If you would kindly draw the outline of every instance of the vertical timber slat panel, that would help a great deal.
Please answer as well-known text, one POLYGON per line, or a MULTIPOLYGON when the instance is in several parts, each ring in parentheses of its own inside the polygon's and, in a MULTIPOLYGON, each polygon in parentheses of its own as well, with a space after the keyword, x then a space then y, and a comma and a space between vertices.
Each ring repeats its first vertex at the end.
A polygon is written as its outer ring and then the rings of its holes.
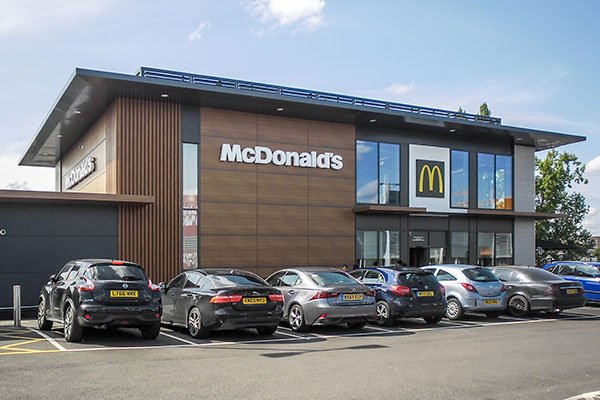
POLYGON ((171 278, 179 271, 182 257, 181 250, 181 189, 179 181, 181 153, 180 106, 172 103, 120 98, 115 101, 117 110, 117 194, 154 195, 154 203, 146 206, 124 205, 119 206, 119 257, 139 263, 146 268, 149 276, 155 281, 164 281, 171 278))

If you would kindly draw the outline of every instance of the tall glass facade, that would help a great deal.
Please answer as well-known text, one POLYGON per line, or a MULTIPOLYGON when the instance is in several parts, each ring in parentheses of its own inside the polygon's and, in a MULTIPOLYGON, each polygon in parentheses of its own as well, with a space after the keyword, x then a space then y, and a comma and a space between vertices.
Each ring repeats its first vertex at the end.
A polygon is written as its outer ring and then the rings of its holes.
POLYGON ((496 209, 513 209, 513 198, 512 194, 513 188, 512 156, 504 156, 498 155, 496 158, 496 172, 495 176, 496 180, 496 209))
POLYGON ((372 266, 376 260, 380 266, 385 266, 394 265, 395 261, 399 259, 400 255, 400 232, 387 230, 383 231, 358 231, 356 237, 356 256, 359 266, 364 267, 372 266))
POLYGON ((457 264, 464 264, 468 263, 469 236, 468 232, 450 232, 450 254, 451 262, 457 264))
POLYGON ((464 151, 451 150, 451 207, 458 208, 469 208, 469 152, 464 151))
POLYGON ((356 195, 356 199, 357 203, 381 204, 400 204, 400 145, 394 144, 361 141, 357 141, 356 195))
POLYGON ((478 233, 478 265, 484 266, 499 265, 511 265, 513 262, 513 248, 512 233, 478 233))
POLYGON ((495 251, 494 244, 494 233, 478 233, 478 259, 477 264, 481 266, 492 266, 494 261, 494 255, 495 251))
POLYGON ((183 249, 183 265, 184 269, 198 268, 198 144, 183 143, 183 148, 183 249))
POLYGON ((478 198, 478 208, 484 208, 493 209, 495 205, 495 158, 493 154, 478 154, 478 182, 477 186, 478 198))

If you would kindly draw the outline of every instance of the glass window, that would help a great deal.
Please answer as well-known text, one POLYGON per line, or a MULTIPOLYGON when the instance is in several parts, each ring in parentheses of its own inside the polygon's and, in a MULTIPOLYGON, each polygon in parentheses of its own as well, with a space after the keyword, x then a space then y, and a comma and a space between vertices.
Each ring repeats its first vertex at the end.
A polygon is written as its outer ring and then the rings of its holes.
POLYGON ((385 266, 390 266, 394 264, 393 260, 397 260, 400 256, 400 233, 397 231, 379 231, 379 243, 380 247, 379 252, 377 259, 385 266))
POLYGON ((378 203, 378 147, 376 142, 357 141, 357 145, 356 190, 356 199, 357 203, 378 203))
POLYGON ((371 266, 373 262, 378 261, 378 231, 357 231, 357 241, 356 245, 357 253, 357 258, 359 261, 359 266, 363 267, 367 266, 371 266))
POLYGON ((221 288, 226 287, 251 286, 262 286, 269 285, 264 280, 256 275, 247 273, 243 275, 237 274, 214 274, 210 275, 211 280, 215 283, 215 286, 221 288))
POLYGON ((542 269, 536 268, 530 268, 522 273, 531 281, 554 281, 558 278, 553 273, 542 269))
POLYGON ((422 287, 422 285, 428 285, 432 289, 438 287, 438 281, 432 274, 419 272, 420 273, 404 273, 398 274, 397 278, 398 284, 405 285, 410 287, 415 286, 422 287))
POLYGON ((456 281, 457 279, 455 276, 446 271, 440 269, 436 277, 437 277, 438 281, 456 281))
POLYGON ((365 273, 364 279, 361 281, 365 284, 381 284, 385 283, 385 279, 383 275, 379 272, 377 271, 370 270, 365 273))
POLYGON ((280 286, 281 282, 279 282, 279 280, 285 273, 285 271, 280 271, 268 277, 267 281, 270 285, 275 286, 280 286))
POLYGON ((484 208, 493 209, 495 205, 495 157, 491 154, 478 154, 478 181, 477 185, 478 195, 478 208, 484 208))
POLYGON ((478 259, 477 264, 483 266, 489 266, 493 265, 494 257, 494 233, 478 233, 478 259))
POLYGON ((66 280, 72 267, 74 265, 70 263, 68 264, 66 264, 59 273, 57 277, 57 280, 66 280))
POLYGON ((290 286, 290 287, 299 285, 301 281, 299 276, 295 273, 287 273, 281 280, 281 286, 290 286))
POLYGON ((379 204, 400 204, 400 146, 397 144, 393 144, 379 143, 379 204))
POLYGON ((469 208, 469 153, 465 151, 459 151, 453 150, 451 153, 451 207, 462 208, 469 208))
POLYGON ((451 245, 450 256, 453 263, 460 264, 464 264, 468 263, 469 236, 468 232, 450 232, 450 241, 451 245))
POLYGON ((559 271, 559 274, 562 275, 572 276, 575 275, 575 267, 571 265, 562 265, 559 271))
POLYGON ((512 280, 511 279, 512 271, 507 269, 492 269, 493 273, 497 276, 499 280, 504 282, 512 280))
POLYGON ((469 280, 477 282, 494 282, 499 280, 489 269, 485 268, 469 268, 462 271, 463 273, 469 280))
POLYGON ((494 265, 511 265, 513 262, 513 256, 512 233, 499 233, 495 235, 495 261, 494 265))
POLYGON ((78 265, 74 265, 68 276, 66 280, 73 280, 77 277, 80 266, 78 265))
POLYGON ((310 277, 317 285, 321 286, 338 285, 342 284, 357 285, 357 281, 352 278, 344 273, 340 272, 332 271, 320 271, 316 272, 310 273, 310 277))
POLYGON ((496 180, 496 209, 513 209, 512 188, 513 184, 512 171, 512 156, 508 156, 496 155, 496 172, 495 176, 496 180))
POLYGON ((199 286, 199 282, 203 277, 203 275, 196 273, 190 273, 188 274, 187 275, 187 280, 184 286, 184 288, 195 288, 199 286))
POLYGON ((362 281, 362 276, 364 272, 364 270, 360 270, 354 270, 348 273, 355 278, 360 281, 362 281))
POLYGON ((117 280, 132 281, 140 280, 145 281, 146 277, 143 270, 141 268, 134 265, 122 265, 103 264, 99 265, 96 265, 88 269, 91 279, 97 281, 117 280))
POLYGON ((169 283, 168 288, 182 288, 184 283, 186 279, 186 275, 184 274, 182 274, 176 277, 169 283))
POLYGON ((444 247, 433 247, 429 248, 429 259, 428 264, 431 265, 436 265, 443 264, 444 262, 444 256, 446 252, 446 248, 444 247))
POLYGON ((183 269, 192 269, 198 267, 198 144, 183 143, 183 148, 183 269))

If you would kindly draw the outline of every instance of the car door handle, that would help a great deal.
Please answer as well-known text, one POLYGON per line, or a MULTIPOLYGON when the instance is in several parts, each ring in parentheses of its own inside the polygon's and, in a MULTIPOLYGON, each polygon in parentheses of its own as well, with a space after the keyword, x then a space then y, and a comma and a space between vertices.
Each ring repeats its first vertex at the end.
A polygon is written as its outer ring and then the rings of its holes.
POLYGON ((190 297, 193 295, 186 293, 185 293, 180 296, 182 297, 190 297))
POLYGON ((291 295, 296 293, 296 291, 295 290, 292 290, 288 291, 288 295, 289 293, 291 295))
POLYGON ((175 296, 175 292, 173 290, 171 293, 170 291, 170 296, 173 297, 175 296))

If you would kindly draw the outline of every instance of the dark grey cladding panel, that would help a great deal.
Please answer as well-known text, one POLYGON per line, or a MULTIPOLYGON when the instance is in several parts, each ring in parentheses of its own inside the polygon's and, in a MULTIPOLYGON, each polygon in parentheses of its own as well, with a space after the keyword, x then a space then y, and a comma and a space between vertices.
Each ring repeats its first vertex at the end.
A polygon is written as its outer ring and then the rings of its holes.
POLYGON ((485 152, 510 155, 513 151, 512 137, 501 136, 491 139, 489 134, 484 134, 478 135, 477 133, 461 134, 460 132, 450 133, 445 130, 432 131, 424 128, 419 130, 415 129, 409 130, 389 128, 372 125, 367 126, 359 125, 356 128, 356 136, 357 140, 362 140, 406 144, 416 144, 443 147, 474 152, 485 152))
POLYGON ((0 203, 0 229, 6 229, 6 237, 25 236, 96 236, 117 235, 118 230, 117 219, 117 205, 85 205, 30 203, 0 203))
POLYGON ((468 232, 469 230, 469 217, 466 216, 462 217, 451 216, 449 220, 449 229, 450 231, 459 232, 468 232))
POLYGON ((429 233, 429 246, 434 248, 447 247, 447 233, 445 232, 433 231, 429 233))
POLYGON ((417 216, 411 216, 409 219, 409 229, 412 230, 435 231, 445 231, 449 229, 449 218, 443 217, 417 216))
POLYGON ((33 203, 24 204, 0 203, 0 229, 6 229, 6 234, 0 237, 0 307, 12 307, 12 285, 21 285, 22 301, 23 306, 35 305, 40 290, 51 274, 56 274, 67 261, 78 258, 117 258, 117 205, 56 205, 33 203))
POLYGON ((187 105, 181 105, 181 125, 182 141, 186 143, 200 143, 200 107, 187 105))
POLYGON ((477 227, 479 232, 509 233, 513 232, 513 218, 493 218, 479 217, 477 220, 477 227))
POLYGON ((382 230, 399 231, 400 229, 400 215, 356 215, 356 230, 359 231, 384 231, 382 230))

